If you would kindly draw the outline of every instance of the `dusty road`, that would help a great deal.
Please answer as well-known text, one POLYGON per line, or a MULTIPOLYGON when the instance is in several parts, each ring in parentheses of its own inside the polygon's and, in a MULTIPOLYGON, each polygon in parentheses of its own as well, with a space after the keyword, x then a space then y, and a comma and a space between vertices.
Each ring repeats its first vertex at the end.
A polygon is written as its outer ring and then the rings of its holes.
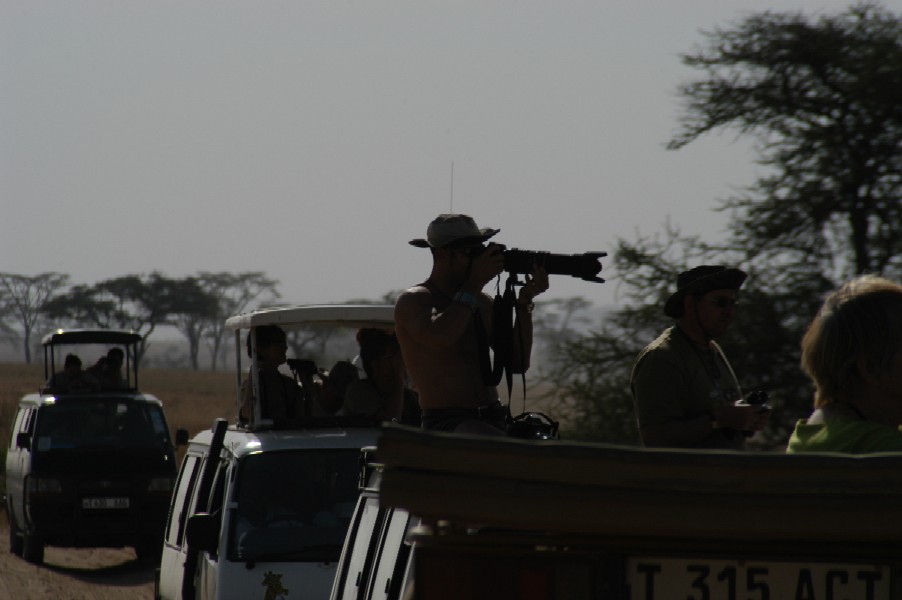
POLYGON ((45 564, 39 567, 28 563, 9 552, 9 538, 8 523, 4 512, 0 510, 0 600, 152 600, 154 587, 154 566, 137 561, 132 549, 66 549, 47 547, 45 553, 45 564))

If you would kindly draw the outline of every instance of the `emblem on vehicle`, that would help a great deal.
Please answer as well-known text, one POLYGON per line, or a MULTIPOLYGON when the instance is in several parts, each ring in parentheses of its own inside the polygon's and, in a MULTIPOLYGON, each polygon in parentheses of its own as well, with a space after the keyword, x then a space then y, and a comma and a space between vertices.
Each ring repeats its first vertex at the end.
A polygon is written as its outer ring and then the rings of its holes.
POLYGON ((264 600, 278 600, 290 591, 283 587, 281 579, 282 579, 282 574, 276 574, 271 571, 264 573, 264 577, 262 584, 266 589, 264 600))

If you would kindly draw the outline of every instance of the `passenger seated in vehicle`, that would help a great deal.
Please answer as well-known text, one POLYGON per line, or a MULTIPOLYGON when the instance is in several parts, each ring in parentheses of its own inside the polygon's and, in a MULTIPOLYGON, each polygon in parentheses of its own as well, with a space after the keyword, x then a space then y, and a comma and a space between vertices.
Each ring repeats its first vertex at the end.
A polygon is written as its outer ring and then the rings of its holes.
MULTIPOLYGON (((304 415, 304 404, 302 391, 295 380, 279 371, 279 366, 287 361, 287 340, 284 331, 276 325, 262 325, 255 328, 257 351, 258 383, 261 395, 260 407, 262 419, 271 419, 276 427, 287 426, 304 415)), ((249 375, 241 384, 241 404, 239 412, 239 420, 246 423, 251 420, 254 403, 252 379, 249 375)), ((252 358, 251 331, 247 336, 247 355, 252 358)))
POLYGON ((902 302, 902 285, 877 276, 861 276, 847 283, 828 297, 811 324, 802 341, 802 367, 815 383, 814 413, 807 419, 799 420, 789 441, 787 452, 831 452, 860 453, 902 451, 902 302))
POLYGON ((373 329, 366 333, 362 339, 360 355, 363 368, 368 377, 351 383, 348 387, 345 397, 345 409, 348 414, 370 416, 380 421, 393 421, 416 426, 420 425, 419 409, 416 396, 407 385, 407 374, 396 335, 373 329))
POLYGON ((328 414, 339 414, 343 412, 344 399, 348 386, 359 379, 357 368, 351 363, 347 361, 337 361, 324 378, 319 402, 324 412, 328 414))
POLYGON ((120 389, 126 387, 126 382, 122 374, 122 366, 124 362, 124 351, 120 348, 116 347, 111 349, 87 370, 99 383, 101 389, 120 389))
POLYGON ((82 361, 76 354, 67 354, 64 361, 64 370, 53 374, 43 387, 42 392, 70 393, 95 391, 99 388, 99 384, 96 378, 88 372, 82 370, 82 361))

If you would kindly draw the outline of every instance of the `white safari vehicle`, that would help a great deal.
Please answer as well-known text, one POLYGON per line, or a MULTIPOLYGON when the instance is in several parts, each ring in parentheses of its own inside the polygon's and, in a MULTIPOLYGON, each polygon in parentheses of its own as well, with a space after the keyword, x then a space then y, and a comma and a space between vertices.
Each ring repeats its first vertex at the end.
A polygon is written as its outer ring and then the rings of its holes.
MULTIPOLYGON (((305 417, 289 428, 275 428, 272 422, 255 418, 245 425, 218 419, 211 430, 201 432, 190 441, 178 477, 169 516, 155 594, 157 599, 206 599, 315 600, 328 598, 347 529, 359 494, 360 449, 376 442, 379 432, 378 423, 339 414, 331 416, 305 417)), ((287 332, 300 329, 306 337, 318 335, 320 356, 327 340, 330 347, 340 346, 347 361, 358 351, 354 335, 359 327, 393 328, 393 307, 388 305, 322 305, 260 310, 232 317, 225 324, 236 333, 238 388, 247 371, 241 365, 245 332, 254 340, 254 327, 276 324, 287 332)), ((311 364, 308 357, 298 357, 288 362, 311 364)), ((240 402, 240 390, 236 395, 236 416, 240 402)))
POLYGON ((398 426, 386 426, 376 448, 367 452, 366 482, 348 534, 331 598, 335 600, 559 599, 635 600, 902 600, 902 454, 869 455, 748 453, 725 451, 649 449, 598 444, 493 438, 429 432, 398 426))

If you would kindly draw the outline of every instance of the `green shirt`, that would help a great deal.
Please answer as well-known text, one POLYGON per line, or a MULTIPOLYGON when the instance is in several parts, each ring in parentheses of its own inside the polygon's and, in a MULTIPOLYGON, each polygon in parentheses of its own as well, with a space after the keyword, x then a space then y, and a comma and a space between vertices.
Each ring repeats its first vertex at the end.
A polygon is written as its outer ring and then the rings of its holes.
MULTIPOLYGON (((714 407, 731 405, 743 396, 731 368, 717 344, 711 340, 708 350, 699 347, 674 325, 666 330, 640 353, 633 368, 631 379, 631 389, 639 427, 692 419, 709 414, 714 407)), ((739 449, 744 448, 744 436, 739 432, 717 429, 691 447, 739 449)))
POLYGON ((787 453, 821 452, 862 453, 902 451, 902 431, 870 421, 836 416, 823 423, 809 425, 805 419, 798 420, 787 447, 787 453))

